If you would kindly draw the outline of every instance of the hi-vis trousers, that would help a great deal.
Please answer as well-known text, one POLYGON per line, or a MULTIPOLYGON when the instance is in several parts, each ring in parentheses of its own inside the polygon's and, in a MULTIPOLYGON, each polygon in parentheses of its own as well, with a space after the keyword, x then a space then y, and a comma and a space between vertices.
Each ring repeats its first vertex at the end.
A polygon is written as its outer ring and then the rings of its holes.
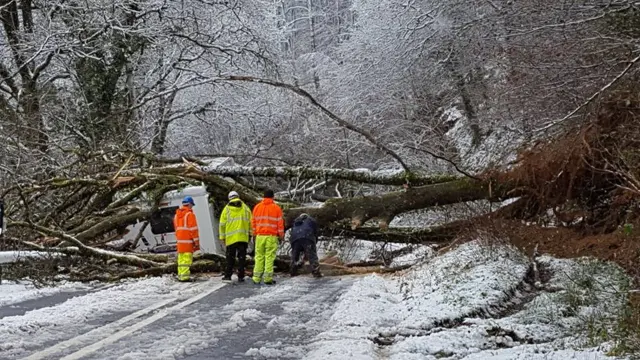
POLYGON ((178 266, 177 270, 178 274, 178 281, 186 281, 190 280, 190 266, 192 265, 193 257, 193 253, 178 253, 178 259, 177 257, 178 266))
POLYGON ((255 261, 252 279, 254 283, 260 283, 263 277, 266 283, 273 281, 274 263, 278 246, 278 236, 262 235, 257 235, 255 242, 254 261, 255 261))

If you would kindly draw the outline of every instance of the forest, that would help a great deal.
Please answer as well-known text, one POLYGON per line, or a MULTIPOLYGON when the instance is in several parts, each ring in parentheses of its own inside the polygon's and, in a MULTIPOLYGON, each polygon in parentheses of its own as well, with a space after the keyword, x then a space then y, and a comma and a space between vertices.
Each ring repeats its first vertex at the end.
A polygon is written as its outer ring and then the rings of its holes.
MULTIPOLYGON (((478 231, 492 232, 518 243, 523 222, 528 232, 541 234, 522 246, 549 247, 546 224, 552 223, 583 252, 581 243, 630 250, 614 259, 628 270, 637 272, 638 245, 632 242, 640 225, 640 94, 638 87, 640 52, 640 6, 635 1, 379 0, 146 0, 0 0, 0 193, 5 204, 7 227, 0 250, 25 249, 70 254, 54 263, 80 280, 106 279, 172 272, 176 266, 160 255, 135 255, 104 250, 104 243, 119 237, 126 226, 148 218, 163 192, 204 182, 217 205, 224 204, 228 191, 236 190, 247 203, 254 206, 267 186, 275 190, 289 221, 304 211, 317 218, 327 238, 349 237, 381 242, 448 245, 478 231), (470 206, 479 202, 491 204, 488 211, 474 211, 432 227, 397 228, 392 221, 403 214, 450 206, 470 206), (209 167, 208 158, 232 157, 239 167, 209 167), (153 207, 144 210, 132 202, 144 194, 153 207)), ((42 271, 42 265, 30 263, 13 270, 16 276, 42 271)), ((202 269, 220 268, 218 257, 196 262, 202 269)), ((601 258, 614 256, 603 247, 601 258)))

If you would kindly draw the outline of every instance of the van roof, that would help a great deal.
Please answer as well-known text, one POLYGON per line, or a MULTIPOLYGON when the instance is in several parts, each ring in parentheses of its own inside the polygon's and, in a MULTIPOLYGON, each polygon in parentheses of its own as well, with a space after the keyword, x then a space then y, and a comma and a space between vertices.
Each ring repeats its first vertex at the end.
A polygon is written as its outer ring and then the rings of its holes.
POLYGON ((204 162, 208 165, 206 166, 214 168, 218 166, 236 166, 236 165, 233 158, 229 157, 216 157, 214 158, 206 158, 200 159, 204 162))

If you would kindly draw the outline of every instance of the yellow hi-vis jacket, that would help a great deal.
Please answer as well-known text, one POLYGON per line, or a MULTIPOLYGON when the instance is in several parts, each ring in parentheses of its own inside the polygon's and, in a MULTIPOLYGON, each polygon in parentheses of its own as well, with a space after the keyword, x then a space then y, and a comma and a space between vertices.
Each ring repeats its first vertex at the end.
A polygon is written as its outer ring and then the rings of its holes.
POLYGON ((249 242, 251 234, 251 220, 252 214, 250 208, 239 199, 233 199, 224 208, 221 215, 219 225, 219 237, 221 241, 225 241, 226 246, 239 242, 249 242))

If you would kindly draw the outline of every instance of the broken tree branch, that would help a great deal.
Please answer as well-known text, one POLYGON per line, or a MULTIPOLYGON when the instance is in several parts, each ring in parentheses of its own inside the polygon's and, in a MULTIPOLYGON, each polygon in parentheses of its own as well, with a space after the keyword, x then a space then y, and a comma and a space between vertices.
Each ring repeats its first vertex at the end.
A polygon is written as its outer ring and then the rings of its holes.
POLYGON ((377 228, 365 227, 359 228, 355 230, 340 228, 332 228, 328 227, 321 230, 321 234, 327 238, 344 237, 348 237, 376 242, 404 243, 405 244, 422 244, 426 245, 447 243, 453 240, 460 232, 463 229, 469 225, 469 221, 460 221, 430 228, 417 230, 413 229, 404 231, 401 229, 395 229, 387 231, 381 231, 377 228))
POLYGON ((163 264, 154 261, 148 260, 132 255, 121 254, 105 250, 89 247, 77 238, 66 233, 26 222, 14 221, 16 222, 9 222, 8 227, 22 227, 31 229, 43 235, 56 237, 60 239, 69 241, 78 247, 80 253, 88 255, 105 260, 113 259, 122 264, 145 267, 154 267, 163 266, 163 264))

